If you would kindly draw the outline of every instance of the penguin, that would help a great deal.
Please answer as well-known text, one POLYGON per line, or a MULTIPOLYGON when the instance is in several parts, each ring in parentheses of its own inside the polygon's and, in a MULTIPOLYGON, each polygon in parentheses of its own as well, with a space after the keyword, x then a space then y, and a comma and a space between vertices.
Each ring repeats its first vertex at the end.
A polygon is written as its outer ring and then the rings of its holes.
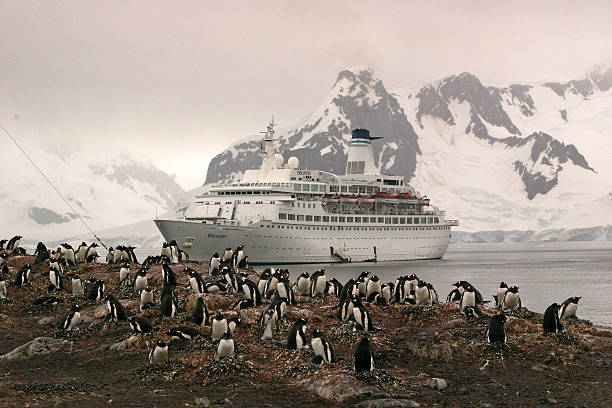
POLYGON ((496 306, 498 309, 501 305, 501 303, 506 292, 508 288, 508 286, 505 282, 501 282, 496 294, 493 297, 495 301, 496 306))
POLYGON ((430 296, 432 301, 432 305, 435 304, 440 304, 437 292, 431 283, 427 283, 427 286, 430 292, 430 296))
POLYGON ((287 277, 282 277, 279 281, 277 285, 277 290, 279 297, 287 298, 289 304, 295 305, 295 298, 294 293, 289 280, 287 277))
POLYGON ((113 261, 114 263, 118 263, 121 262, 122 258, 123 248, 122 250, 122 245, 117 245, 113 251, 113 261))
POLYGON ((129 325, 132 330, 136 333, 140 333, 145 334, 150 332, 154 329, 151 321, 144 317, 138 316, 134 316, 129 319, 129 325))
POLYGON ((367 277, 362 276, 358 277, 357 282, 358 295, 361 299, 366 297, 366 293, 367 283, 369 279, 367 277))
POLYGON ((299 294, 304 295, 308 295, 310 290, 310 274, 307 272, 303 272, 298 278, 297 282, 296 283, 296 289, 299 294))
POLYGON ((232 333, 233 333, 238 325, 240 325, 240 324, 242 321, 240 317, 234 317, 229 319, 228 320, 228 328, 231 334, 232 333))
POLYGON ((123 306, 114 296, 109 294, 109 295, 104 296, 107 304, 107 308, 109 312, 109 320, 110 320, 116 323, 120 321, 127 321, 127 314, 123 306))
POLYGON ((284 318, 284 316, 286 312, 287 307, 289 303, 288 299, 284 297, 279 297, 277 296, 273 301, 271 305, 270 304, 270 309, 274 309, 274 317, 276 322, 277 322, 284 318))
POLYGON ((343 286, 337 279, 333 278, 327 282, 327 295, 332 295, 337 297, 341 294, 343 286))
POLYGON ((168 363, 169 360, 168 345, 166 342, 160 339, 155 347, 150 351, 149 356, 149 364, 161 364, 168 363))
POLYGON ((8 253, 5 252, 5 253, 0 254, 0 267, 4 266, 6 263, 7 258, 8 260, 8 253))
POLYGON ((306 344, 306 334, 305 336, 306 328, 306 321, 304 318, 300 318, 293 324, 289 332, 288 337, 287 344, 287 348, 293 350, 301 350, 306 344))
POLYGON ((67 265, 71 267, 76 265, 76 260, 74 251, 73 247, 66 243, 62 243, 61 245, 63 248, 63 255, 67 263, 67 265))
POLYGON ((83 241, 79 246, 76 253, 77 262, 81 263, 85 263, 86 259, 86 255, 87 249, 88 248, 87 244, 83 241))
POLYGON ((267 309, 262 315, 259 320, 259 325, 258 338, 262 340, 273 340, 273 333, 272 328, 274 323, 274 319, 275 311, 272 309, 267 309))
POLYGON ((191 313, 191 320, 195 323, 200 326, 204 326, 209 325, 210 315, 206 305, 204 297, 199 297, 196 299, 196 303, 191 313))
POLYGON ((356 295, 351 294, 351 296, 343 301, 343 302, 340 306, 339 312, 339 316, 338 316, 341 320, 345 322, 353 318, 353 310, 355 299, 358 299, 356 295))
POLYGON ((176 241, 177 240, 172 240, 169 244, 171 255, 171 263, 175 264, 179 262, 179 254, 180 250, 176 241))
POLYGON ((564 301, 560 306, 559 312, 559 316, 560 320, 565 320, 569 318, 576 318, 576 314, 578 303, 581 297, 571 297, 564 301))
POLYGON ((7 293, 7 289, 6 282, 3 276, 1 274, 0 277, 0 300, 7 299, 8 299, 7 293))
POLYGON ((7 244, 5 249, 10 252, 13 252, 19 247, 20 239, 24 237, 17 235, 16 235, 8 241, 8 244, 7 244))
POLYGON ((462 295, 465 289, 464 288, 461 283, 463 281, 459 281, 454 283, 451 285, 456 287, 447 295, 447 297, 446 302, 459 301, 460 301, 462 295))
POLYGON ((228 246, 224 252, 223 256, 222 261, 230 261, 232 258, 233 254, 233 250, 228 246))
POLYGON ((431 306, 433 302, 432 303, 431 293, 425 282, 421 280, 419 280, 416 287, 415 292, 415 300, 417 305, 425 304, 431 306))
POLYGON ((80 311, 80 306, 77 304, 72 307, 72 311, 64 318, 62 327, 64 331, 70 331, 76 328, 80 322, 81 318, 80 311))
POLYGON ((277 289, 278 285, 279 278, 281 277, 279 271, 274 271, 271 275, 266 282, 265 285, 263 293, 264 298, 269 299, 277 289))
POLYGON ((486 338, 487 342, 492 343, 506 343, 507 338, 504 325, 507 319, 504 313, 492 316, 489 321, 488 327, 486 333, 486 338))
POLYGON ((353 316, 357 324, 365 333, 369 333, 373 328, 372 324, 371 317, 368 310, 362 304, 358 304, 354 302, 353 309, 353 316))
POLYGON ((139 270, 134 280, 134 291, 137 293, 142 290, 144 289, 148 286, 148 282, 147 275, 148 268, 143 266, 139 270))
POLYGON ((311 275, 310 296, 313 297, 318 297, 316 296, 325 297, 325 289, 327 281, 324 268, 315 272, 311 275))
POLYGON ((368 281, 366 285, 366 298, 370 298, 372 295, 378 293, 379 295, 382 291, 381 283, 380 280, 377 275, 373 275, 368 281))
POLYGON ((99 246, 94 242, 87 249, 85 253, 85 262, 90 263, 96 263, 98 259, 98 256, 96 248, 99 246))
POLYGON ((356 283, 355 279, 350 278, 347 282, 343 287, 340 293, 339 298, 339 306, 341 306, 344 302, 344 301, 350 297, 356 284, 356 283))
POLYGON ((501 303, 501 310, 507 310, 512 309, 521 308, 521 300, 518 291, 520 287, 514 286, 509 288, 508 288, 503 297, 501 303))
POLYGON ((313 351, 316 356, 320 357, 323 363, 331 363, 333 360, 333 350, 331 344, 324 338, 322 333, 319 329, 315 329, 312 334, 311 345, 313 351))
POLYGON ((249 268, 248 256, 245 255, 238 264, 237 267, 239 269, 243 269, 248 270, 249 268))
POLYGON ((166 257, 170 260, 169 262, 173 261, 172 260, 172 252, 170 246, 167 242, 164 242, 162 245, 161 256, 165 256, 166 257))
POLYGON ((108 252, 106 258, 106 263, 109 264, 113 264, 114 262, 114 251, 113 247, 109 247, 108 252))
MULTIPOLYGON (((167 290, 162 292, 160 304, 160 309, 162 316, 168 317, 173 319, 177 313, 178 305, 175 301, 175 296, 171 288, 167 290)), ((165 290, 168 287, 164 286, 164 287, 165 290)))
POLYGON ((125 263, 125 264, 121 266, 119 273, 118 281, 119 286, 129 286, 131 281, 130 269, 130 265, 129 263, 125 263))
POLYGON ((15 278, 14 284, 17 286, 24 286, 30 283, 29 280, 30 275, 31 271, 31 266, 28 264, 26 264, 22 267, 21 267, 15 278))
POLYGON ((50 305, 56 306, 59 302, 60 301, 57 297, 53 296, 43 296, 43 297, 35 299, 32 303, 31 305, 33 306, 50 305))
POLYGON ((120 246, 121 252, 121 261, 125 262, 129 262, 130 260, 129 250, 128 247, 122 245, 120 246))
MULTIPOLYGON (((34 266, 45 261, 49 259, 50 258, 50 254, 48 250, 45 245, 41 242, 39 242, 35 251, 34 254, 36 258, 34 262, 34 266)), ((0 259, 0 263, 1 265, 1 261, 0 259)))
POLYGON ((227 267, 223 267, 221 271, 221 275, 224 279, 227 285, 227 289, 230 294, 236 293, 239 292, 239 288, 238 284, 237 275, 227 267))
POLYGON ((405 287, 405 283, 408 279, 405 277, 401 277, 396 280, 396 281, 394 285, 393 299, 395 303, 399 303, 401 304, 405 303, 406 296, 405 287))
POLYGON ((162 275, 164 283, 170 285, 175 286, 177 285, 176 276, 174 272, 168 264, 167 262, 163 262, 162 265, 162 275))
POLYGON ((257 284, 259 292, 260 292, 261 296, 265 296, 265 287, 269 278, 270 278, 275 271, 274 268, 267 268, 262 271, 262 272, 259 278, 258 284, 257 284))
POLYGON ((188 326, 182 326, 169 329, 166 334, 171 337, 172 340, 191 340, 196 337, 200 335, 200 332, 196 329, 192 327, 188 326))
POLYGON ((232 261, 231 263, 233 268, 237 270, 238 266, 243 259, 245 255, 243 251, 243 245, 239 245, 233 253, 232 256, 232 261))
POLYGON ((354 368, 356 372, 369 371, 373 371, 375 368, 373 355, 370 342, 368 338, 364 336, 360 341, 357 346, 354 355, 354 368))
POLYGON ((222 312, 217 312, 212 322, 211 335, 211 339, 217 341, 223 338, 224 333, 228 332, 228 321, 224 316, 222 312))
POLYGON ((255 306, 258 306, 262 304, 261 296, 257 287, 254 282, 248 279, 241 279, 241 288, 246 298, 247 299, 252 301, 255 306))
POLYGON ((210 277, 214 277, 218 275, 221 261, 218 252, 215 252, 212 256, 209 261, 209 275, 210 277))
POLYGON ((219 282, 210 282, 206 284, 204 289, 204 293, 208 293, 213 294, 226 291, 226 286, 219 282))
POLYGON ((128 246, 127 249, 128 254, 128 258, 129 262, 133 264, 137 264, 138 262, 134 249, 136 249, 136 247, 132 246, 128 246))
POLYGON ((544 314, 543 323, 543 330, 544 334, 551 333, 557 333, 563 331, 563 326, 559 317, 559 312, 560 306, 556 303, 552 303, 546 310, 544 314))
POLYGON ((222 335, 217 346, 214 356, 215 361, 218 361, 224 358, 234 359, 235 353, 234 341, 231 334, 228 330, 222 335))
POLYGON ((189 280, 191 287, 195 294, 199 295, 204 293, 205 284, 202 278, 196 271, 191 268, 186 267, 183 271, 189 274, 189 280))
POLYGON ((77 274, 76 274, 72 276, 71 281, 72 294, 77 297, 84 296, 84 288, 81 280, 79 275, 77 274))
POLYGON ((252 300, 248 299, 241 299, 233 304, 232 306, 232 310, 236 311, 254 307, 254 304, 252 300))
POLYGON ((1 240, 0 241, 0 251, 5 249, 5 245, 8 241, 7 239, 3 239, 1 240))
POLYGON ((49 279, 54 289, 59 290, 63 288, 63 285, 60 273, 59 272, 56 268, 52 267, 51 266, 49 273, 49 279))
POLYGON ((50 261, 49 266, 50 269, 55 269, 59 276, 62 277, 63 275, 63 269, 62 264, 59 260, 63 258, 58 258, 60 259, 55 259, 52 261, 50 261))
POLYGON ((459 309, 462 313, 464 309, 464 308, 469 306, 474 307, 476 306, 476 297, 474 288, 470 285, 466 287, 465 287, 460 299, 459 309))
POLYGON ((483 316, 481 311, 479 310, 478 306, 468 306, 463 309, 463 313, 466 317, 479 318, 483 316))
POLYGON ((96 301, 100 301, 105 298, 104 297, 105 285, 103 280, 97 280, 90 289, 87 297, 89 300, 96 301))
POLYGON ((153 291, 151 287, 147 286, 141 291, 140 298, 140 306, 139 304, 140 311, 142 311, 148 308, 153 307, 155 306, 155 302, 154 295, 153 291))

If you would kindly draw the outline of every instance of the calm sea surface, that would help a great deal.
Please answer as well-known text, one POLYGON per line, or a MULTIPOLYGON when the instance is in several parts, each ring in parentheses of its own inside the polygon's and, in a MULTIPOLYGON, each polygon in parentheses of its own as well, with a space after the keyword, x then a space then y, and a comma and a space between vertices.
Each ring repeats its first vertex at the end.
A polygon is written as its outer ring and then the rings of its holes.
POLYGON ((344 283, 365 269, 379 276, 383 282, 394 281, 397 276, 412 273, 433 284, 443 301, 452 288, 451 283, 461 280, 468 280, 488 299, 497 291, 500 281, 505 281, 509 286, 518 285, 523 307, 542 313, 553 302, 561 303, 570 296, 581 296, 577 316, 597 324, 612 325, 612 242, 577 242, 543 243, 529 243, 501 244, 452 244, 443 259, 423 261, 309 265, 287 265, 293 279, 303 271, 311 272, 321 267, 326 268, 328 278, 333 277, 344 283))

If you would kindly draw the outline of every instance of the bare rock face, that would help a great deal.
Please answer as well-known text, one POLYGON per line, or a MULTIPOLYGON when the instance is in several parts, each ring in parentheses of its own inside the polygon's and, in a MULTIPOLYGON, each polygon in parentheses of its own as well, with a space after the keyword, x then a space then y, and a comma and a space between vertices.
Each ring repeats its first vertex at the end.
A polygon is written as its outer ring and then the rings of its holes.
POLYGON ((368 400, 360 402, 354 405, 357 408, 417 408, 421 405, 411 400, 405 399, 385 398, 381 399, 368 400))
POLYGON ((366 386, 354 377, 346 374, 341 374, 324 377, 315 377, 302 381, 298 385, 315 392, 321 397, 327 399, 336 401, 341 403, 347 401, 357 399, 363 396, 378 392, 378 388, 371 386, 366 386))
POLYGON ((37 355, 41 355, 64 350, 69 346, 70 342, 66 340, 56 339, 49 337, 39 337, 29 342, 24 344, 5 354, 0 356, 0 361, 20 359, 37 355))

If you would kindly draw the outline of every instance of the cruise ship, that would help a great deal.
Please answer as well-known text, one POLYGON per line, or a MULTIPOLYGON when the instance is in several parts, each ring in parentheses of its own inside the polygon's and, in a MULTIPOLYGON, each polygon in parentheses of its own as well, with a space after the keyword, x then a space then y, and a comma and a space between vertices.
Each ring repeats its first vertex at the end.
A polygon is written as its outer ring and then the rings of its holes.
POLYGON ((402 176, 380 174, 375 165, 371 143, 382 137, 372 137, 367 129, 353 129, 345 175, 338 175, 323 171, 302 169, 296 156, 286 160, 275 151, 274 121, 267 126, 261 146, 263 161, 260 169, 246 171, 240 182, 213 185, 206 194, 200 196, 175 219, 158 219, 154 221, 166 241, 175 240, 189 255, 191 259, 208 260, 214 252, 221 252, 228 246, 234 248, 242 244, 250 264, 275 264, 394 261, 442 258, 447 249, 451 235, 451 226, 458 226, 458 221, 445 219, 445 213, 432 205, 427 197, 416 192, 405 182, 402 176))

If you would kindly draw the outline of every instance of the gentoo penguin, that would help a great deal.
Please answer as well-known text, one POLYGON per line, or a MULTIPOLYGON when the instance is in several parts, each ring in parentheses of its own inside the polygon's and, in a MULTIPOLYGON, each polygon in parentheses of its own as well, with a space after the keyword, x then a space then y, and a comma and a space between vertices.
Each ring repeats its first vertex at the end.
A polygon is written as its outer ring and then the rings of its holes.
POLYGON ((233 268, 237 270, 238 266, 243 259, 245 255, 243 251, 243 245, 239 245, 233 253, 232 256, 232 261, 231 263, 233 268))
POLYGON ((137 333, 148 333, 153 330, 153 326, 151 322, 147 318, 139 316, 134 316, 129 319, 129 325, 132 330, 137 333))
POLYGON ((235 317, 228 319, 228 328, 231 334, 232 333, 233 333, 238 325, 242 322, 241 318, 239 317, 235 317))
POLYGON ((228 329, 221 337, 219 343, 215 352, 214 357, 215 361, 218 361, 224 358, 229 358, 233 359, 235 355, 234 341, 233 340, 231 334, 228 329))
POLYGON ((370 314, 363 304, 353 304, 353 316, 359 328, 361 328, 365 333, 369 333, 373 328, 370 314))
POLYGON ((479 306, 468 306, 463 309, 463 314, 467 317, 477 318, 482 317, 482 314, 478 307, 479 306))
POLYGON ((171 255, 171 263, 175 264, 179 262, 179 254, 180 250, 176 241, 177 240, 172 240, 169 244, 171 255))
POLYGON ((561 323, 559 316, 559 305, 556 303, 552 303, 546 310, 544 314, 543 324, 543 328, 544 334, 551 333, 555 333, 563 331, 563 326, 561 323))
POLYGON ((314 329, 312 336, 311 342, 311 346, 315 356, 320 357, 322 362, 327 363, 331 363, 333 360, 333 350, 331 345, 323 336, 322 332, 318 329, 314 329))
POLYGON ((162 275, 164 283, 169 285, 176 286, 177 284, 176 277, 175 273, 168 264, 167 262, 163 262, 162 265, 162 275))
POLYGON ((196 271, 191 268, 186 267, 183 271, 188 274, 189 278, 190 285, 194 293, 198 295, 204 293, 205 284, 202 278, 196 271))
POLYGON ((332 278, 332 279, 327 281, 327 295, 332 295, 338 297, 339 297, 342 291, 343 286, 336 278, 332 278))
POLYGON ((5 253, 0 254, 0 267, 4 266, 6 264, 6 260, 8 257, 8 253, 5 252, 5 253))
POLYGON ((72 311, 64 318, 62 327, 64 331, 69 331, 77 327, 80 322, 81 318, 80 311, 80 306, 77 304, 72 307, 72 311))
POLYGON ((72 267, 76 265, 76 259, 75 255, 74 250, 70 245, 66 243, 62 243, 61 245, 63 248, 63 255, 66 261, 67 265, 72 267))
POLYGON ((255 306, 261 305, 262 301, 261 296, 255 283, 248 279, 244 279, 240 278, 240 286, 245 296, 245 298, 251 300, 255 306))
POLYGON ((175 296, 174 291, 169 286, 164 286, 160 299, 160 309, 162 316, 173 318, 177 314, 178 308, 178 303, 175 296))
POLYGON ((5 245, 8 240, 7 239, 4 239, 0 240, 0 250, 4 250, 5 249, 5 245))
POLYGON ((205 326, 210 324, 210 315, 206 305, 204 297, 199 297, 196 299, 196 303, 192 311, 191 316, 191 320, 195 323, 201 326, 205 326))
POLYGON ((489 321, 488 327, 486 332, 486 336, 487 342, 492 343, 506 343, 507 338, 504 325, 506 321, 506 317, 504 313, 492 316, 489 321))
POLYGON ((84 288, 81 280, 79 275, 77 274, 76 274, 72 276, 71 281, 72 294, 75 296, 84 296, 84 288))
POLYGON ((154 295, 153 291, 151 287, 147 286, 141 291, 140 298, 140 306, 139 304, 140 311, 142 311, 148 308, 153 307, 155 306, 155 302, 154 295))
POLYGON ((297 350, 301 350, 306 344, 306 337, 305 333, 306 329, 306 321, 304 318, 300 318, 293 324, 289 332, 288 337, 287 345, 288 349, 297 350))
POLYGON ((237 277, 238 275, 233 272, 229 267, 223 267, 221 271, 221 275, 225 281, 227 285, 227 289, 230 294, 236 293, 239 292, 239 289, 237 277))
POLYGON ((77 262, 84 263, 85 263, 86 259, 86 255, 87 249, 88 248, 87 244, 83 241, 79 246, 76 253, 77 262))
POLYGON ((299 294, 304 295, 308 295, 310 290, 310 276, 308 272, 303 272, 298 278, 297 282, 296 283, 296 289, 299 294))
POLYGON ((59 300, 57 297, 53 296, 44 296, 34 300, 31 305, 34 306, 47 305, 51 305, 55 306, 58 304, 59 300))
POLYGON ((289 302, 287 298, 281 297, 276 296, 270 306, 270 309, 274 310, 274 318, 276 323, 283 319, 287 309, 289 302))
POLYGON ((8 298, 7 293, 7 289, 6 282, 3 276, 1 274, 0 277, 0 299, 6 299, 8 298))
POLYGON ((425 281, 419 280, 415 289, 415 300, 417 305, 432 305, 432 300, 430 291, 425 281))
POLYGON ((209 261, 209 275, 210 277, 214 277, 218 275, 221 261, 218 252, 215 252, 212 256, 209 261))
POLYGON ((228 321, 224 316, 222 312, 217 312, 212 322, 211 335, 211 340, 220 340, 223 336, 228 330, 228 321))
POLYGON ((462 285, 463 281, 459 281, 452 284, 452 286, 455 286, 447 296, 446 302, 459 301, 460 301, 462 295, 465 289, 462 285))
POLYGON ((119 273, 118 282, 119 286, 129 286, 131 282, 130 267, 130 263, 126 263, 121 266, 119 273))
POLYGON ((222 260, 225 261, 230 261, 232 258, 233 254, 233 250, 228 246, 224 252, 222 260))
POLYGON ((258 338, 262 340, 273 340, 273 334, 272 327, 274 322, 274 318, 275 312, 273 309, 269 309, 264 312, 260 318, 259 325, 258 338))
POLYGON ((164 341, 160 339, 155 347, 150 351, 149 356, 149 364, 161 364, 168 363, 169 359, 168 350, 168 344, 164 341))
POLYGON ((172 251, 169 244, 166 242, 162 243, 161 256, 165 256, 166 257, 172 262, 173 257, 172 256, 172 251))
POLYGON ((394 302, 397 303, 403 304, 405 301, 406 297, 405 286, 405 282, 407 281, 407 277, 399 277, 395 282, 394 286, 393 297, 394 302))
POLYGON ((132 246, 127 246, 126 249, 128 253, 128 258, 129 262, 133 264, 137 264, 138 263, 137 258, 135 254, 134 249, 136 249, 136 247, 132 246))
POLYGON ((51 267, 49 271, 49 279, 54 289, 59 290, 63 288, 62 278, 60 273, 55 267, 51 267))
POLYGON ((520 308, 521 306, 521 300, 518 291, 520 287, 514 286, 509 288, 508 288, 503 297, 501 303, 501 309, 506 310, 520 308))
POLYGON ((26 264, 22 267, 21 267, 15 278, 14 284, 17 286, 24 286, 29 283, 29 279, 31 271, 31 266, 28 264, 26 264))
POLYGON ((63 276, 63 270, 62 263, 59 261, 64 258, 58 258, 60 259, 56 259, 50 260, 49 267, 51 269, 55 269, 60 277, 63 276))
POLYGON ((279 271, 274 271, 270 276, 266 282, 265 285, 263 293, 264 298, 269 299, 277 289, 279 279, 280 279, 281 275, 279 271))
POLYGON ((120 261, 121 263, 123 250, 122 249, 122 245, 117 245, 113 251, 113 262, 115 263, 119 263, 120 261))
POLYGON ((347 282, 343 287, 340 293, 339 298, 339 306, 343 304, 345 300, 349 298, 352 295, 354 287, 355 287, 356 283, 355 279, 350 278, 347 282))
POLYGON ((430 292, 430 295, 432 300, 432 304, 439 304, 439 300, 437 292, 431 283, 427 283, 427 286, 430 292))
POLYGON ((462 313, 464 309, 464 308, 469 306, 474 307, 476 306, 476 297, 474 288, 470 285, 466 287, 465 287, 460 299, 459 309, 462 313))
POLYGON ((375 369, 374 360, 369 339, 364 336, 358 344, 354 354, 354 367, 356 372, 368 371, 372 371, 375 369))
POLYGON ((506 292, 508 290, 508 286, 505 282, 501 282, 496 294, 497 295, 493 295, 497 307, 499 308, 506 292))
POLYGON ((109 294, 105 296, 108 312, 109 310, 109 320, 110 320, 116 323, 120 321, 127 321, 127 314, 123 306, 114 296, 109 294))
POLYGON ((169 329, 166 334, 171 337, 172 340, 190 340, 200 335, 200 332, 196 329, 192 327, 188 326, 180 326, 173 328, 169 329))
POLYGON ((412 305, 416 305, 416 293, 414 289, 411 289, 408 295, 405 299, 405 302, 412 305))
POLYGON ((366 285, 366 298, 369 299, 371 295, 378 293, 380 294, 382 290, 381 284, 380 280, 377 275, 373 275, 368 281, 366 285))
POLYGON ((277 285, 277 292, 279 297, 288 299, 288 304, 295 305, 295 296, 288 277, 281 277, 277 285))
POLYGON ((87 249, 86 253, 85 254, 85 262, 90 263, 96 263, 98 259, 98 254, 96 248, 99 246, 95 243, 92 243, 87 249))
POLYGON ((223 284, 219 282, 210 282, 205 285, 205 289, 204 292, 212 294, 226 291, 226 286, 223 284))
POLYGON ((90 300, 95 301, 100 301, 105 298, 104 297, 105 285, 103 280, 99 280, 94 282, 93 286, 89 290, 87 298, 90 300))
POLYGON ((144 289, 148 286, 148 282, 147 275, 148 268, 143 266, 139 270, 134 280, 134 291, 137 293, 142 290, 144 289))
POLYGON ((237 266, 238 269, 243 269, 248 270, 249 268, 248 256, 245 255, 242 259, 237 266))
POLYGON ((321 297, 325 297, 325 290, 327 282, 324 269, 320 269, 322 270, 318 270, 311 275, 310 296, 315 297, 319 296, 321 297))
POLYGON ((20 240, 22 237, 23 236, 16 235, 8 241, 8 243, 5 249, 10 252, 14 252, 19 246, 20 240))
MULTIPOLYGON (((41 242, 39 242, 36 249, 34 254, 36 258, 34 262, 35 265, 43 262, 49 259, 50 258, 50 254, 48 250, 45 245, 41 242)), ((1 260, 0 263, 1 265, 1 260)))
POLYGON ((108 252, 106 258, 106 263, 109 264, 113 264, 114 262, 114 251, 113 247, 109 247, 108 252))
POLYGON ((258 289, 259 291, 262 296, 265 296, 265 287, 269 278, 270 278, 275 271, 274 268, 267 268, 262 271, 262 272, 259 278, 258 285, 257 283, 258 289))
POLYGON ((339 316, 338 316, 341 320, 345 322, 353 318, 353 309, 355 302, 358 297, 352 293, 348 298, 344 300, 340 306, 339 311, 339 316))
POLYGON ((237 311, 254 307, 254 304, 252 300, 248 299, 241 299, 233 304, 232 306, 232 310, 237 311))
POLYGON ((581 297, 571 297, 566 300, 560 305, 559 314, 560 320, 564 320, 570 318, 576 318, 576 314, 578 303, 581 297))

